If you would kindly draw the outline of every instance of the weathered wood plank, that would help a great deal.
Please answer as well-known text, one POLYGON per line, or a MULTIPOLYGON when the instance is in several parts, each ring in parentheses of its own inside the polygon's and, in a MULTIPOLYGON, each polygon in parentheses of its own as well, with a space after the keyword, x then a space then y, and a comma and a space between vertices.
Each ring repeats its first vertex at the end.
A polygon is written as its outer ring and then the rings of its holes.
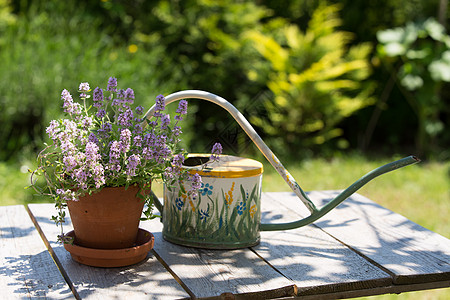
POLYGON ((224 293, 233 294, 247 294, 256 293, 262 295, 275 295, 279 297, 291 295, 294 291, 293 282, 280 274, 248 248, 235 250, 213 250, 199 249, 180 246, 165 241, 162 237, 162 224, 158 221, 140 223, 143 228, 149 230, 155 235, 155 250, 192 292, 197 297, 209 297, 218 296, 224 293))
MULTIPOLYGON (((60 267, 63 268, 78 294, 81 299, 172 299, 189 297, 189 295, 163 266, 151 252, 146 260, 133 266, 117 268, 99 268, 86 266, 78 263, 72 260, 69 253, 65 250, 63 246, 56 242, 56 237, 58 233, 58 229, 53 222, 49 218, 54 213, 54 208, 52 204, 40 204, 36 205, 29 205, 30 210, 36 219, 49 242, 60 263, 60 267)), ((65 230, 67 232, 71 230, 70 218, 68 218, 65 230)))
MULTIPOLYGON (((390 291, 398 293, 431 283, 434 289, 449 281, 448 274, 448 240, 425 229, 359 195, 355 195, 315 224, 295 230, 280 232, 262 232, 262 243, 252 249, 243 249, 231 251, 204 250, 178 246, 164 241, 161 234, 162 224, 157 220, 141 223, 141 227, 153 232, 156 238, 154 255, 150 255, 148 261, 128 268, 106 269, 93 268, 81 265, 73 261, 61 245, 55 243, 57 228, 48 218, 53 212, 53 205, 29 205, 55 251, 57 258, 81 297, 89 299, 134 297, 174 298, 190 296, 226 298, 232 293, 243 299, 250 295, 255 298, 285 297, 296 294, 300 296, 323 295, 329 298, 333 295, 358 295, 358 291, 363 291, 363 295, 377 294, 390 291), (184 291, 173 278, 156 260, 155 256, 165 264, 188 292, 184 291)), ((265 193, 263 197, 263 221, 291 221, 308 213, 293 193, 265 193)), ((334 192, 312 192, 311 196, 320 207, 334 192)))
MULTIPOLYGON (((356 193, 331 212, 315 223, 315 225, 378 264, 393 276, 395 284, 406 284, 439 281, 445 282, 450 279, 450 240, 438 234, 426 229, 402 216, 393 212, 356 193)), ((288 208, 299 207, 297 198, 293 193, 273 194, 269 193, 269 196, 278 199, 277 203, 288 208)), ((325 192, 311 192, 311 197, 319 207, 337 195, 338 191, 329 191, 325 192)), ((301 214, 308 215, 305 209, 294 209, 301 214)))
MULTIPOLYGON (((294 281, 298 288, 299 295, 337 292, 358 289, 367 289, 385 286, 392 284, 392 277, 347 247, 314 226, 307 226, 298 229, 282 231, 261 232, 261 244, 253 248, 257 253, 288 278, 294 281)), ((298 214, 288 206, 280 205, 286 199, 278 194, 273 194, 271 198, 267 194, 263 194, 262 205, 262 223, 277 223, 294 221, 299 219, 298 214)))
POLYGON ((20 205, 14 206, 0 206, 0 298, 5 299, 41 298, 58 299, 69 299, 74 297, 69 287, 52 259, 39 234, 32 222, 24 206, 20 205))
POLYGON ((343 299, 369 296, 389 294, 398 294, 406 292, 415 291, 420 291, 434 289, 438 289, 444 287, 450 286, 450 281, 445 281, 443 282, 433 282, 412 284, 394 285, 365 289, 354 290, 339 292, 328 293, 309 295, 302 295, 289 297, 277 298, 277 300, 297 299, 306 300, 314 300, 321 299, 319 300, 334 299, 343 299))

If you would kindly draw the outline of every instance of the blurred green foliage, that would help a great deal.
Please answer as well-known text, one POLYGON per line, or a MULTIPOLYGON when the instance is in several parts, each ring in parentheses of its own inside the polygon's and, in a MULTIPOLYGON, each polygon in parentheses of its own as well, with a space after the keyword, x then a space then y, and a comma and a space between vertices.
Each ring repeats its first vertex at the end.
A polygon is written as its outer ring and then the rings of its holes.
POLYGON ((32 4, 23 14, 16 17, 16 21, 1 29, 0 46, 0 58, 2 65, 0 72, 0 141, 0 160, 6 160, 13 156, 20 155, 19 150, 26 149, 34 152, 44 138, 45 128, 49 121, 60 113, 62 104, 60 97, 62 89, 77 90, 79 82, 88 81, 92 86, 105 85, 110 75, 118 77, 122 86, 134 88, 137 95, 152 96, 146 99, 139 98, 138 101, 146 101, 145 106, 149 107, 156 96, 160 93, 168 93, 177 87, 172 81, 163 81, 157 76, 159 60, 164 56, 164 49, 159 45, 145 51, 130 52, 128 42, 117 45, 109 35, 98 31, 102 22, 94 16, 82 13, 87 11, 87 7, 82 3, 54 1, 32 4))
MULTIPOLYGON (((268 87, 274 96, 264 102, 267 119, 254 115, 250 121, 263 128, 273 145, 278 145, 278 152, 284 148, 283 144, 287 143, 297 149, 304 147, 313 148, 344 134, 338 126, 342 120, 374 102, 372 95, 374 83, 367 80, 371 72, 369 61, 371 46, 367 43, 349 46, 352 34, 337 29, 341 24, 338 5, 322 5, 315 10, 305 32, 301 32, 296 25, 285 24, 269 35, 254 30, 247 35, 258 51, 270 64, 270 70, 266 72, 257 68, 257 63, 249 75, 268 87)), ((347 144, 341 139, 337 145, 346 149, 347 144)))
MULTIPOLYGON (((88 81, 93 86, 104 84, 109 76, 117 76, 122 86, 131 87, 135 90, 138 102, 146 107, 152 106, 156 94, 166 94, 185 89, 201 89, 220 95, 234 104, 255 122, 258 131, 270 146, 291 155, 312 148, 316 154, 328 150, 358 147, 355 141, 365 134, 368 120, 377 108, 381 113, 371 143, 388 144, 389 149, 409 145, 416 132, 405 134, 403 125, 421 122, 409 116, 410 102, 395 87, 383 105, 378 104, 390 71, 375 63, 376 33, 436 14, 438 0, 389 1, 341 0, 318 1, 308 0, 260 0, 256 1, 184 0, 133 1, 117 0, 87 1, 0 0, 0 139, 0 161, 37 151, 45 137, 44 132, 48 121, 60 113, 60 93, 63 88, 74 90, 80 81, 88 81), (337 11, 335 3, 341 4, 337 11)), ((184 129, 189 151, 204 151, 215 141, 223 142, 226 152, 247 152, 244 135, 225 112, 212 104, 190 101, 190 119, 184 129)), ((441 101, 436 119, 446 126, 450 114, 448 101, 441 101)), ((450 134, 442 134, 435 147, 436 151, 448 148, 450 134)), ((442 86, 432 94, 437 99, 449 98, 442 86)))
POLYGON ((423 22, 417 23, 409 23, 401 27, 379 31, 377 36, 380 43, 378 47, 378 54, 392 70, 396 64, 399 71, 394 71, 401 85, 404 89, 403 93, 416 114, 418 121, 416 141, 418 152, 422 154, 429 154, 433 147, 436 147, 438 137, 443 134, 444 124, 440 117, 440 112, 444 110, 445 105, 441 100, 439 92, 443 82, 450 82, 450 36, 445 33, 445 28, 432 17, 423 22))

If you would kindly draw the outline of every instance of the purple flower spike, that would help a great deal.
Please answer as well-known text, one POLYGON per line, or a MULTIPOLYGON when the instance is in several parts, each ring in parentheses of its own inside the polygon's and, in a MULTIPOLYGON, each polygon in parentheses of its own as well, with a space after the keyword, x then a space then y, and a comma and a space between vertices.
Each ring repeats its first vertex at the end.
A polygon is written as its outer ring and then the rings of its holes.
POLYGON ((119 106, 121 102, 121 100, 119 99, 113 99, 112 103, 110 104, 113 106, 119 106))
POLYGON ((175 137, 177 137, 182 133, 181 128, 180 126, 174 126, 173 130, 172 131, 172 132, 175 137))
POLYGON ((134 154, 130 156, 127 161, 127 175, 130 176, 135 176, 136 174, 136 168, 140 163, 140 159, 139 155, 136 155, 134 154))
POLYGON ((81 107, 79 103, 74 103, 71 94, 65 89, 62 91, 61 98, 63 101, 63 107, 65 112, 71 115, 79 115, 81 112, 81 107))
POLYGON ((119 125, 123 126, 124 127, 128 127, 132 125, 133 113, 133 111, 129 108, 123 112, 119 114, 117 120, 119 125))
POLYGON ((90 91, 90 87, 88 82, 83 82, 85 83, 80 83, 79 87, 79 91, 84 92, 86 92, 90 91))
POLYGON ((55 140, 57 137, 58 132, 59 134, 60 129, 58 127, 58 122, 56 120, 52 120, 46 130, 46 132, 49 136, 51 139, 55 140))
POLYGON ((107 133, 111 132, 112 130, 112 124, 110 123, 104 123, 102 126, 101 131, 107 133))
POLYGON ((164 115, 163 115, 161 119, 161 128, 162 130, 166 130, 167 129, 169 124, 170 124, 170 115, 168 114, 164 115))
POLYGON ((189 190, 188 191, 188 195, 190 195, 192 197, 196 197, 198 194, 198 192, 202 185, 202 180, 201 176, 197 173, 196 173, 190 177, 191 182, 191 186, 189 190))
POLYGON ((181 168, 184 161, 184 155, 180 153, 175 156, 174 155, 173 162, 172 160, 174 166, 181 168))
POLYGON ((99 142, 99 141, 97 137, 94 133, 91 132, 88 138, 88 141, 93 143, 98 144, 99 142))
POLYGON ((86 153, 85 151, 86 157, 86 161, 88 164, 89 165, 95 165, 96 162, 100 159, 100 155, 98 154, 99 148, 96 144, 95 142, 88 142, 86 145, 86 153))
POLYGON ((135 109, 136 114, 138 115, 142 115, 143 113, 144 108, 143 107, 139 105, 139 107, 138 105, 135 109))
POLYGON ((127 90, 125 92, 125 97, 127 101, 131 104, 134 102, 135 97, 134 92, 131 88, 127 88, 127 90))
POLYGON ((89 98, 89 96, 85 93, 90 91, 90 87, 88 82, 83 82, 85 83, 80 83, 79 88, 80 93, 81 91, 80 97, 83 98, 89 98))
POLYGON ((210 158, 211 161, 219 161, 219 155, 222 154, 223 149, 220 143, 215 143, 212 148, 212 154, 210 158))
POLYGON ((96 115, 99 119, 101 119, 106 115, 106 111, 103 109, 99 109, 96 115))
POLYGON ((173 118, 177 121, 179 121, 183 120, 183 118, 182 116, 187 114, 187 101, 185 100, 181 100, 178 107, 176 111, 177 115, 173 118))
POLYGON ((119 89, 117 93, 118 98, 121 98, 119 99, 122 103, 124 101, 122 100, 126 97, 126 93, 124 89, 119 89))
POLYGON ((107 90, 110 91, 115 92, 117 91, 116 86, 117 88, 117 79, 113 77, 110 77, 108 81, 107 90))
POLYGON ((123 153, 125 153, 130 150, 131 132, 129 129, 125 129, 121 131, 120 136, 121 149, 123 153))
POLYGON ((161 111, 164 111, 165 109, 165 99, 163 95, 160 95, 156 97, 156 104, 154 116, 156 117, 160 117, 162 116, 161 111))
POLYGON ((192 176, 191 181, 192 179, 192 190, 197 190, 201 188, 202 182, 201 176, 197 173, 196 173, 192 176))
POLYGON ((76 201, 78 200, 74 192, 70 190, 58 189, 56 190, 56 194, 60 196, 63 200, 68 201, 76 201))
POLYGON ((96 87, 93 92, 93 100, 94 102, 93 106, 99 108, 103 106, 104 97, 102 88, 96 87))
POLYGON ((178 110, 177 108, 176 113, 180 114, 181 115, 185 115, 187 114, 187 110, 188 102, 185 100, 181 100, 179 103, 178 110))

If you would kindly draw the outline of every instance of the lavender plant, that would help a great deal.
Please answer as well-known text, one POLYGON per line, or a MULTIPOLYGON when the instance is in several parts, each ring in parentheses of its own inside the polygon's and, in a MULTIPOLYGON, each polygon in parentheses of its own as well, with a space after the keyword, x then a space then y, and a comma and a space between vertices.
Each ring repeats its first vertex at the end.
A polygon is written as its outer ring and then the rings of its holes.
MULTIPOLYGON (((130 186, 136 184, 141 187, 141 191, 148 188, 153 180, 160 180, 170 187, 178 180, 190 179, 192 185, 187 193, 195 193, 201 186, 201 177, 197 175, 190 176, 182 167, 187 152, 179 146, 181 130, 180 122, 187 113, 187 100, 181 100, 173 120, 165 112, 165 96, 159 95, 156 99, 156 109, 152 117, 144 120, 142 106, 133 107, 135 96, 132 89, 117 89, 117 78, 111 77, 108 82, 106 90, 97 87, 91 92, 88 82, 80 83, 79 92, 80 103, 74 100, 71 94, 65 88, 62 92, 61 97, 66 118, 51 121, 46 131, 52 143, 47 145, 38 155, 38 166, 31 176, 32 185, 41 194, 51 196, 54 200, 59 215, 51 217, 59 225, 64 224, 66 201, 76 201, 81 196, 99 191, 104 187, 130 186), (32 177, 36 175, 44 176, 47 184, 44 189, 40 189, 32 177)), ((146 201, 147 209, 144 213, 148 219, 154 218, 152 199, 140 192, 139 196, 146 201)), ((222 147, 215 145, 213 155, 218 155, 222 147)), ((60 240, 64 240, 64 234, 61 226, 60 240)))

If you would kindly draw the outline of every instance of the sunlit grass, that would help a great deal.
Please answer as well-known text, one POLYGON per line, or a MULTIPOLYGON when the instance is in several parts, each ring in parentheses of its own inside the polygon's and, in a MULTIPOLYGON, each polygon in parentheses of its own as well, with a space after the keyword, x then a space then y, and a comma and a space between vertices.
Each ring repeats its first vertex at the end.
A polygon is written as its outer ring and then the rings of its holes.
POLYGON ((45 201, 45 199, 40 198, 34 198, 32 189, 26 189, 26 186, 30 185, 30 174, 27 170, 30 168, 29 164, 23 163, 10 163, 0 162, 0 206, 8 205, 12 205, 23 204, 31 202, 45 201))

